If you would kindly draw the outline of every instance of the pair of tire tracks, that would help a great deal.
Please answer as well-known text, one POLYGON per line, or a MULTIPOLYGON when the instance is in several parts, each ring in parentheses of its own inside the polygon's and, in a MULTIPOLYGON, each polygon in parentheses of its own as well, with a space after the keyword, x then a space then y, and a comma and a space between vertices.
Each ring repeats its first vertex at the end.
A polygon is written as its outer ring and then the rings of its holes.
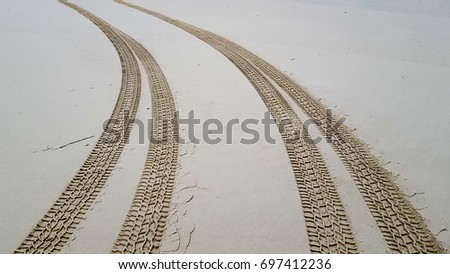
MULTIPOLYGON (((196 28, 188 27, 178 21, 169 18, 158 14, 160 18, 185 30, 201 39, 219 51, 235 65, 245 76, 256 90, 276 121, 286 148, 294 173, 303 208, 308 237, 310 242, 310 248, 313 253, 355 253, 359 251, 347 214, 321 154, 315 145, 298 135, 301 131, 306 132, 302 126, 301 121, 287 102, 265 76, 252 64, 240 55, 231 50, 196 28)), ((138 6, 120 1, 115 1, 153 15, 153 13, 138 6)))
MULTIPOLYGON (((329 125, 333 125, 338 121, 338 117, 329 117, 326 112, 326 107, 299 85, 279 70, 254 54, 233 42, 213 33, 161 14, 130 3, 119 0, 113 0, 119 3, 156 17, 193 35, 215 48, 224 55, 240 69, 258 91, 275 118, 279 121, 286 117, 274 109, 270 99, 265 99, 265 90, 262 86, 278 94, 264 76, 268 77, 293 99, 306 115, 315 120, 321 133, 329 137, 332 146, 351 175, 376 222, 379 227, 389 249, 396 253, 444 253, 436 238, 427 227, 423 219, 401 191, 390 174, 370 152, 364 142, 355 137, 345 125, 330 130, 329 125), (259 81, 254 79, 254 74, 261 76, 259 81)), ((318 229, 315 224, 323 221, 318 213, 324 209, 325 214, 334 214, 342 205, 327 172, 319 152, 314 146, 306 146, 317 157, 313 157, 322 168, 313 173, 303 165, 301 160, 294 156, 297 148, 285 144, 296 176, 302 202, 312 252, 319 252, 330 251, 339 252, 340 249, 326 249, 331 245, 326 238, 317 238, 316 233, 318 229), (312 200, 304 199, 314 195, 319 190, 326 190, 333 189, 329 195, 337 195, 336 200, 338 204, 331 207, 321 207, 323 200, 319 199, 319 212, 312 200), (313 180, 318 180, 317 174, 326 177, 328 188, 321 186, 317 188, 305 189, 305 175, 313 175, 313 180)), ((349 251, 355 250, 352 236, 349 251)), ((288 110, 287 117, 292 118, 292 112, 288 110)), ((347 218, 343 210, 343 219, 347 223, 347 218)), ((290 108, 286 102, 285 110, 290 108)), ((295 117, 292 121, 299 122, 295 117)), ((331 226, 334 231, 336 226, 331 226)))
POLYGON ((287 93, 304 112, 316 122, 321 133, 326 136, 351 175, 376 222, 390 250, 397 253, 440 253, 444 251, 419 214, 398 187, 392 176, 368 150, 363 141, 354 136, 350 129, 345 124, 333 129, 329 126, 338 123, 339 117, 330 117, 326 112, 326 107, 311 95, 303 88, 277 69, 254 54, 233 42, 228 41, 213 33, 207 32, 211 36, 221 40, 224 45, 230 47, 253 63, 287 93))
POLYGON ((65 0, 59 0, 59 2, 75 10, 87 18, 99 28, 108 38, 115 48, 119 56, 122 68, 122 83, 118 99, 109 121, 95 146, 82 166, 57 200, 50 209, 14 252, 17 253, 55 253, 61 251, 73 234, 105 184, 118 160, 129 137, 132 126, 130 122, 135 120, 141 92, 141 80, 140 69, 136 56, 142 62, 151 82, 153 117, 155 122, 152 133, 152 138, 158 140, 150 145, 144 170, 136 195, 120 235, 113 248, 115 252, 141 253, 154 251, 158 249, 162 231, 164 230, 169 204, 171 198, 178 156, 178 124, 172 120, 175 112, 175 106, 170 89, 165 78, 156 62, 147 50, 130 37, 116 29, 98 17, 80 7, 65 0), (128 233, 130 222, 137 223, 138 218, 142 224, 138 230, 132 225, 132 233, 128 233), (127 238, 126 244, 122 239, 124 234, 127 238))

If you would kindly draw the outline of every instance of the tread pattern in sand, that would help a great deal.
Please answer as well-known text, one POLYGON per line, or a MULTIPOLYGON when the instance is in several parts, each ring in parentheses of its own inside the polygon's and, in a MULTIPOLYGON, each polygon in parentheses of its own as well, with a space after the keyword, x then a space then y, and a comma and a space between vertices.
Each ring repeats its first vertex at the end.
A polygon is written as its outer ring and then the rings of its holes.
POLYGON ((378 226, 390 250, 396 253, 439 253, 443 252, 434 235, 430 232, 422 218, 398 187, 391 175, 370 152, 364 142, 357 138, 346 125, 342 125, 336 129, 329 126, 334 124, 340 119, 336 117, 331 117, 327 115, 325 106, 312 96, 303 88, 270 64, 243 48, 232 42, 227 42, 228 45, 247 58, 272 79, 288 94, 305 113, 316 121, 322 134, 330 137, 331 144, 350 173, 355 182, 378 226))
POLYGON ((301 122, 293 110, 267 78, 262 75, 257 68, 241 56, 224 46, 216 39, 195 28, 157 13, 152 12, 141 7, 120 1, 116 1, 159 18, 183 29, 209 44, 220 52, 232 62, 245 76, 255 88, 266 105, 280 128, 284 129, 281 133, 293 170, 302 203, 311 252, 316 253, 355 253, 359 251, 346 213, 336 188, 330 176, 322 156, 316 146, 296 137, 302 129, 301 122))
POLYGON ((401 191, 390 174, 370 152, 364 142, 360 140, 344 125, 330 131, 329 125, 338 121, 338 117, 328 118, 326 112, 326 107, 299 85, 279 70, 254 54, 233 42, 210 32, 135 5, 116 0, 116 1, 154 16, 178 27, 192 34, 205 41, 214 39, 216 47, 221 47, 246 60, 273 81, 287 93, 306 114, 317 122, 323 135, 332 134, 330 140, 333 147, 350 173, 376 222, 391 252, 400 253, 440 253, 444 251, 426 225, 423 219, 401 191))
POLYGON ((122 34, 143 65, 150 81, 150 88, 152 99, 152 115, 153 119, 152 138, 143 173, 133 201, 121 230, 112 249, 112 253, 158 253, 160 248, 168 216, 170 204, 173 192, 178 160, 178 122, 175 116, 176 108, 170 88, 164 75, 156 61, 144 47, 126 34, 122 34))
POLYGON ((54 204, 14 252, 17 253, 52 253, 59 252, 68 241, 105 184, 120 156, 129 135, 132 125, 128 124, 125 118, 134 119, 140 99, 141 83, 139 66, 132 52, 114 28, 99 18, 79 7, 66 1, 60 0, 60 2, 77 11, 86 17, 102 30, 114 46, 120 58, 122 69, 122 83, 118 99, 108 124, 85 162, 54 204))

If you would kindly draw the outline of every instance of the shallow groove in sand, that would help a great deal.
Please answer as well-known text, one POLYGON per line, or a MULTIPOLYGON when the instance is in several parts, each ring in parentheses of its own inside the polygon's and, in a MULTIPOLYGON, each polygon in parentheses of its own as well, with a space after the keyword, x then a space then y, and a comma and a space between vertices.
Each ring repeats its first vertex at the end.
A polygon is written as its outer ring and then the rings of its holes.
POLYGON ((293 110, 270 82, 256 67, 243 57, 223 45, 216 39, 195 28, 181 22, 132 4, 115 1, 157 17, 182 29, 192 34, 215 48, 232 62, 245 76, 255 88, 271 113, 278 125, 285 129, 281 133, 293 170, 301 200, 310 246, 311 253, 355 253, 359 251, 346 213, 336 188, 330 176, 322 156, 316 146, 307 142, 302 138, 294 142, 290 142, 302 128, 301 122, 293 110))
MULTIPOLYGON (((394 181, 392 176, 370 152, 365 143, 356 137, 346 126, 342 125, 336 129, 330 140, 333 147, 350 173, 376 222, 390 250, 396 253, 440 253, 444 251, 426 225, 422 217, 407 199, 394 181)), ((326 107, 294 81, 273 66, 249 51, 235 43, 213 33, 135 5, 116 0, 115 1, 157 17, 190 33, 205 41, 214 41, 216 47, 221 47, 244 59, 257 68, 286 92, 307 115, 315 120, 321 133, 327 136, 327 125, 333 125, 340 119, 337 117, 327 118, 326 107)))
POLYGON ((127 123, 125 117, 134 120, 140 99, 141 83, 139 66, 132 52, 114 28, 89 12, 64 0, 58 1, 75 10, 87 18, 99 28, 110 40, 119 55, 122 68, 122 83, 119 95, 114 110, 106 127, 90 154, 77 173, 54 204, 14 252, 17 253, 52 253, 59 252, 68 241, 105 184, 120 156, 129 135, 132 125, 127 123))

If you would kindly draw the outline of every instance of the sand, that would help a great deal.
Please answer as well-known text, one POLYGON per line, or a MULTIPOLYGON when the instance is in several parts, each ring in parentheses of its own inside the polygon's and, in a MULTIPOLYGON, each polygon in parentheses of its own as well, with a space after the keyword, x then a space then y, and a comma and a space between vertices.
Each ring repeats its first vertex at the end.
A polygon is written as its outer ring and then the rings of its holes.
MULTIPOLYGON (((135 3, 219 34, 247 48, 288 74, 338 114, 347 116, 346 125, 356 129, 355 134, 367 143, 390 171, 400 175, 396 182, 425 219, 426 224, 445 248, 449 247, 447 207, 449 165, 450 159, 444 145, 450 134, 444 119, 449 116, 447 88, 450 61, 445 53, 450 47, 447 31, 449 11, 441 0, 421 10, 419 2, 403 2, 395 7, 370 1, 363 5, 349 1, 322 1, 318 5, 308 1, 248 1, 243 4, 237 1, 192 1, 189 5, 181 1, 139 1, 135 3)), ((1 46, 2 63, 1 84, 7 100, 2 100, 1 201, 0 253, 12 253, 60 194, 89 153, 94 141, 90 139, 55 150, 51 150, 88 136, 100 137, 102 123, 111 114, 120 86, 120 63, 109 41, 93 24, 75 12, 54 1, 20 3, 5 1, 2 8, 2 35, 7 38, 1 46), (20 20, 24 15, 31 20, 20 20)), ((163 247, 163 252, 212 253, 309 253, 308 240, 297 188, 286 151, 275 128, 275 146, 262 141, 254 145, 228 144, 186 144, 180 146, 180 161, 169 225, 163 247)), ((110 1, 73 1, 136 39, 153 54, 167 78, 182 118, 193 109, 199 119, 217 118, 224 123, 234 118, 263 118, 267 108, 242 73, 214 49, 190 35, 157 19, 110 1)), ((134 194, 146 155, 147 146, 136 142, 136 128, 131 143, 125 148, 119 162, 96 201, 63 253, 108 253, 111 249, 134 194)), ((383 253, 389 252, 371 215, 348 173, 330 147, 323 142, 320 146, 352 223, 362 253, 383 253)), ((151 103, 148 88, 143 90, 138 118, 149 119, 151 103)), ((240 140, 242 132, 233 131, 233 139, 240 140)))

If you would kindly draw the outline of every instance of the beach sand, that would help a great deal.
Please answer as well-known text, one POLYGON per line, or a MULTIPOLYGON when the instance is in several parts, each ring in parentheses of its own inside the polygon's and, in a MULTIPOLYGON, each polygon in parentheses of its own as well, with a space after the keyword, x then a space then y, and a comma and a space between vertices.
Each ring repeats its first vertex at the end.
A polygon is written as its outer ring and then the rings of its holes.
MULTIPOLYGON (((450 131, 445 120, 450 116, 448 91, 450 70, 450 7, 444 0, 425 4, 420 1, 352 1, 265 0, 244 2, 235 0, 155 1, 134 0, 130 2, 218 34, 246 48, 276 67, 304 87, 337 115, 346 117, 345 123, 393 175, 397 184, 424 219, 425 223, 445 250, 450 247, 450 220, 448 213, 450 189, 450 155, 447 149, 450 131)), ((5 1, 0 4, 0 32, 3 38, 0 44, 1 123, 0 166, 0 253, 12 253, 56 200, 82 164, 102 132, 104 123, 110 116, 118 97, 121 81, 120 60, 107 37, 93 24, 78 13, 55 1, 5 1)), ((194 128, 199 144, 189 143, 179 145, 179 161, 168 221, 161 248, 161 253, 310 253, 310 247, 295 177, 281 135, 275 126, 271 127, 272 144, 261 138, 256 144, 246 145, 238 142, 247 136, 237 126, 213 136, 223 139, 216 145, 203 141, 204 129, 199 125, 194 128), (227 133, 232 143, 227 144, 227 133)), ((149 15, 111 1, 78 1, 72 1, 135 39, 149 50, 165 74, 181 118, 186 118, 191 110, 201 122, 214 118, 226 125, 230 120, 263 119, 268 109, 249 81, 230 61, 212 47, 180 29, 149 15)), ((147 124, 152 114, 152 101, 145 74, 141 73, 144 81, 137 117, 146 127, 134 127, 131 136, 106 184, 61 253, 109 253, 125 219, 143 169, 149 142, 147 124)), ((361 253, 385 253, 390 252, 376 223, 350 175, 334 150, 324 139, 319 146, 351 223, 361 253)), ((309 118, 285 95, 290 105, 304 122, 309 118)), ((261 137, 266 133, 263 124, 254 127, 261 137)), ((188 127, 180 124, 180 135, 187 137, 188 127)), ((312 128, 311 135, 316 138, 320 133, 312 128)))

